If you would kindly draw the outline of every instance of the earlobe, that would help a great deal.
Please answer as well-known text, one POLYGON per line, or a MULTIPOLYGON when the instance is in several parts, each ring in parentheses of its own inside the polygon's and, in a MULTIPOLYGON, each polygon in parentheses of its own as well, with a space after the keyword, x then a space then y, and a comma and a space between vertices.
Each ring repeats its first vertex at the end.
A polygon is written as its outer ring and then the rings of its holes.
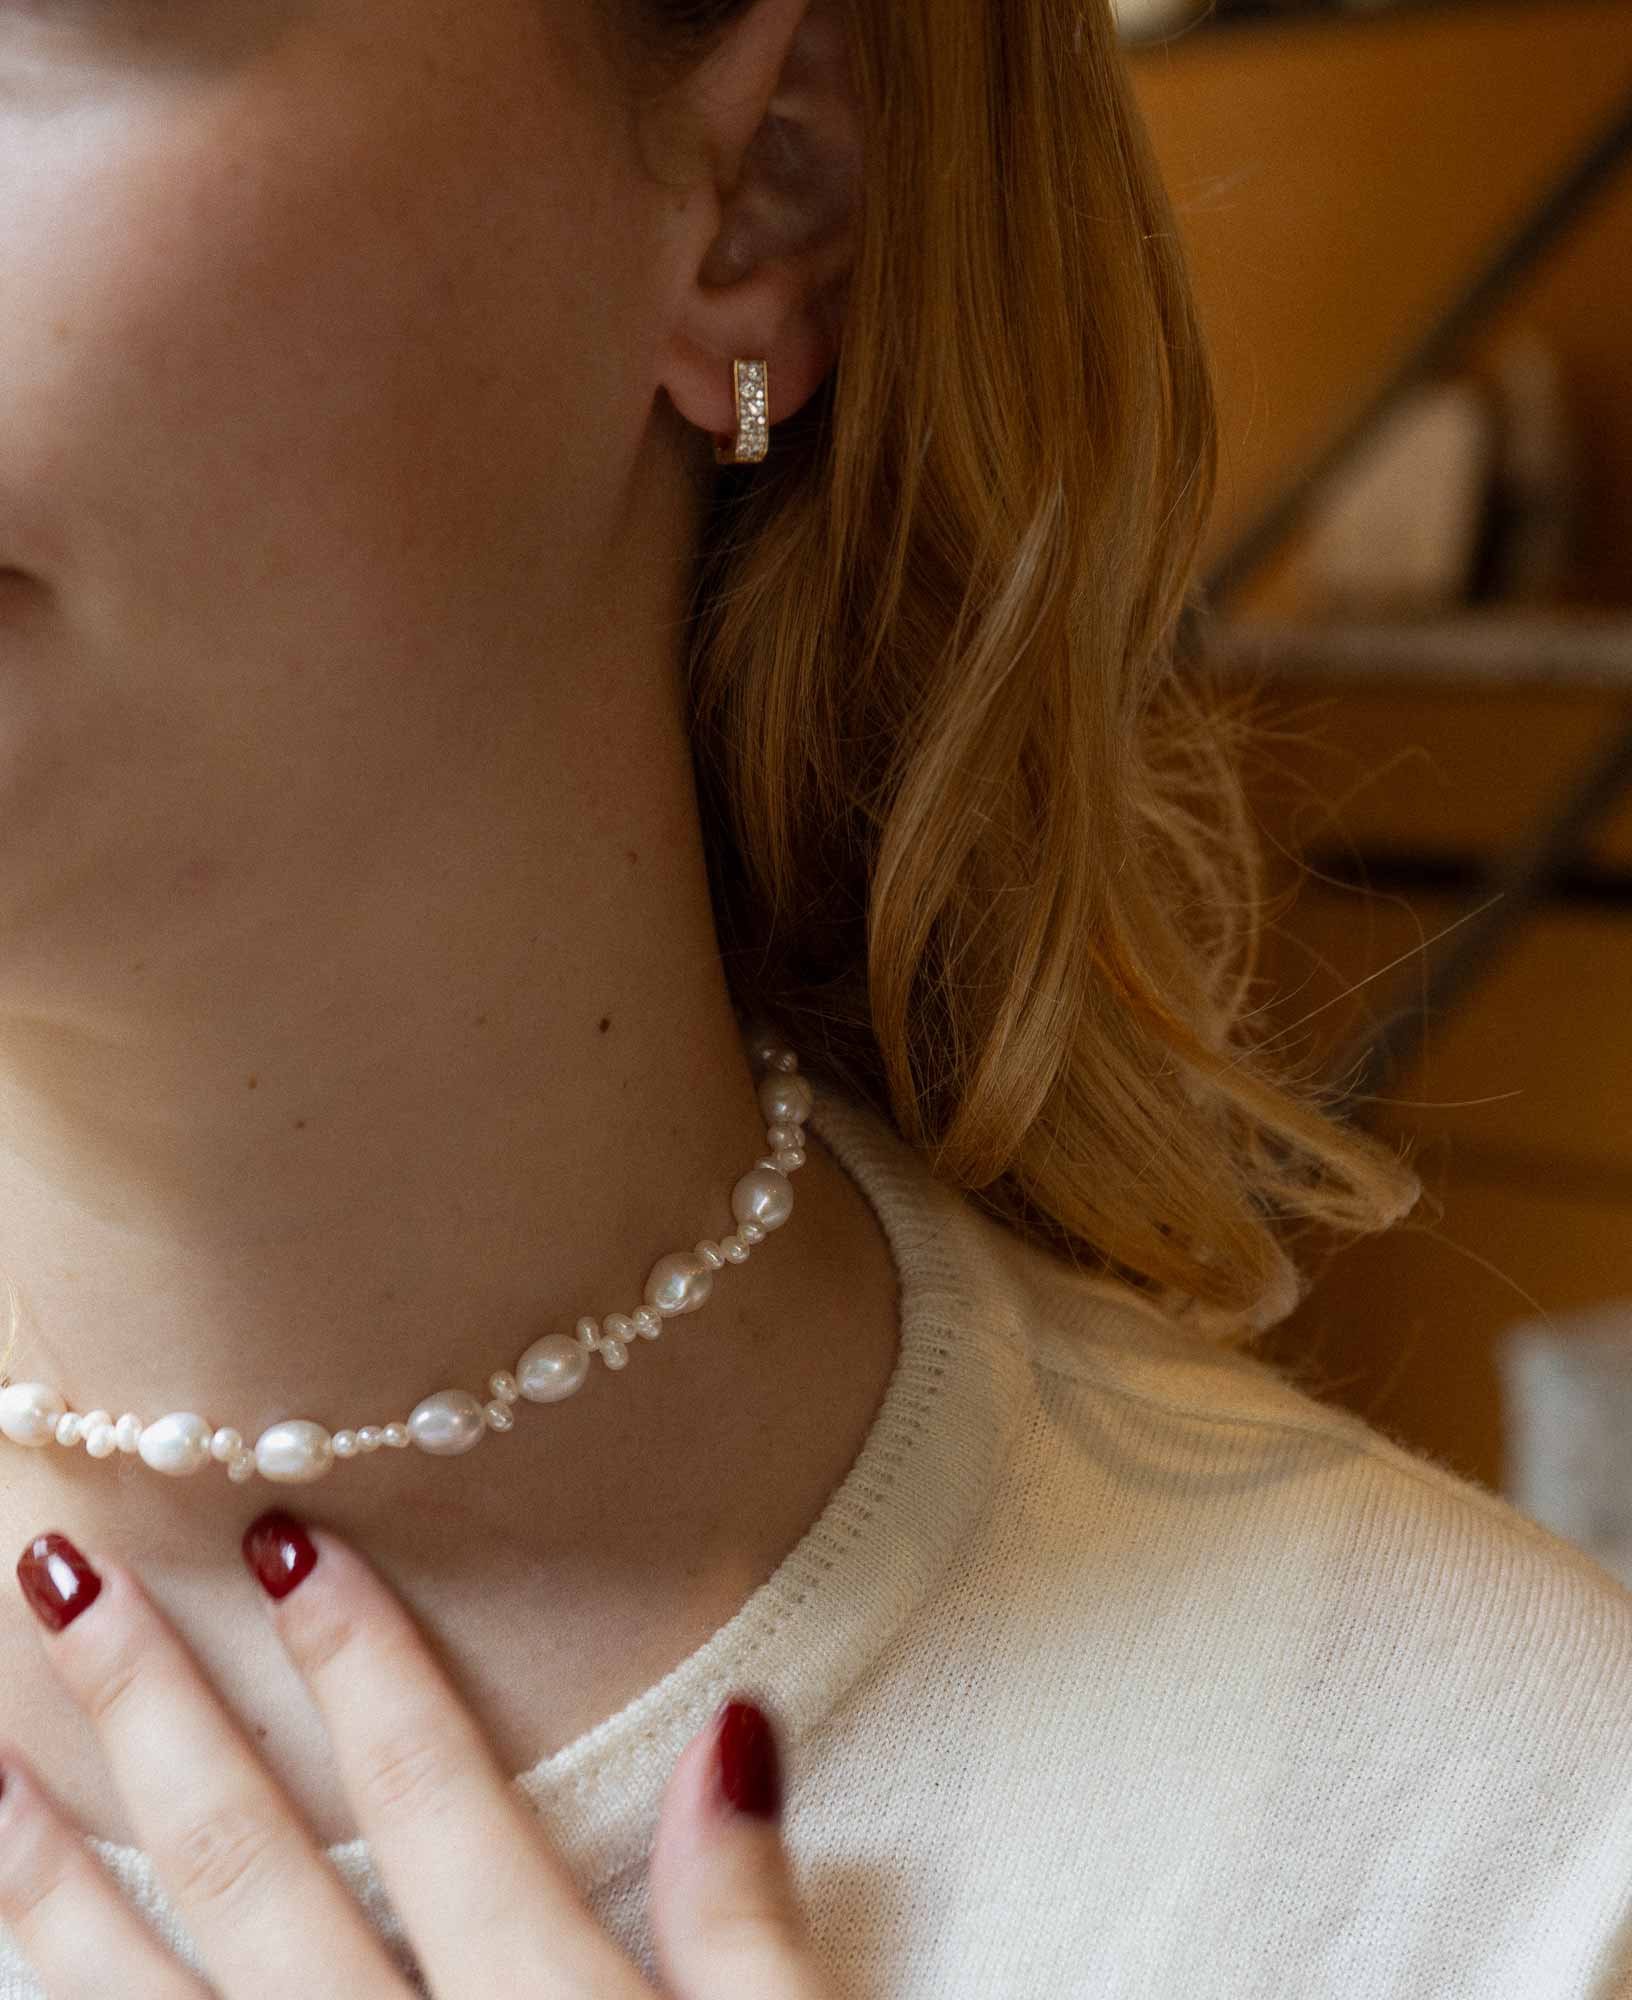
POLYGON ((807 262, 802 270, 785 263, 759 271, 743 281, 729 310, 721 299, 703 304, 700 317, 715 324, 670 331, 660 381, 669 401, 681 417, 713 438, 715 463, 754 463, 768 454, 771 426, 797 412, 817 390, 836 362, 839 339, 829 306, 837 295, 832 281, 818 283, 807 262))

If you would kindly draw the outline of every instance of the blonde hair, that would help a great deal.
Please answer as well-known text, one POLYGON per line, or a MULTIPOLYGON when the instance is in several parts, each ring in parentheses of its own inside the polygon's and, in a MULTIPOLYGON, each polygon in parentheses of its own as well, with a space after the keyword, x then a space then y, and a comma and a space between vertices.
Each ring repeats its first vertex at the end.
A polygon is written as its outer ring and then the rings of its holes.
MULTIPOLYGON (((1336 1114, 1338 1093, 1295 1073, 1248 1030, 1267 899, 1239 757, 1253 730, 1245 705, 1174 645, 1216 483, 1217 421, 1209 364, 1174 218, 1131 95, 1109 8, 1070 0, 996 0, 948 9, 937 0, 851 0, 846 10, 865 138, 858 245, 836 370, 803 411, 774 429, 767 461, 720 472, 698 557, 685 667, 715 914, 733 997, 891 1123, 945 1183, 1074 1266, 1140 1289, 1210 1340, 1239 1345, 1292 1310, 1304 1282, 1288 1251, 1294 1223, 1358 1234, 1390 1227, 1422 1191, 1401 1157, 1336 1114)), ((742 0, 632 0, 654 48, 689 64, 742 0)))

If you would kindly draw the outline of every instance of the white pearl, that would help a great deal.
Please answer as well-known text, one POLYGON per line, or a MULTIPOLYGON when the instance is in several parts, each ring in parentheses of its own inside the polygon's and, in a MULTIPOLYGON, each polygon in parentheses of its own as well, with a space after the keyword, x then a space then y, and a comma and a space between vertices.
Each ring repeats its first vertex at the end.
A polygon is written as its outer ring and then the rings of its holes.
POLYGON ((599 1323, 592 1317, 586 1315, 578 1319, 575 1328, 575 1338, 587 1349, 593 1349, 598 1342, 600 1331, 599 1323))
POLYGON ((497 1399, 512 1403, 519 1397, 520 1391, 513 1374, 507 1370, 498 1370, 490 1377, 488 1385, 493 1395, 497 1399))
POLYGON ((651 1307, 642 1305, 631 1316, 632 1322, 637 1333, 643 1338, 654 1339, 660 1335, 662 1327, 662 1316, 651 1307))
POLYGON ((383 1443, 383 1435, 381 1427, 374 1425, 364 1425, 358 1429, 357 1434, 359 1450, 363 1453, 371 1453, 380 1449, 383 1443))
POLYGON ((521 1395, 535 1402, 552 1402, 564 1399, 580 1388, 588 1373, 590 1349, 579 1339, 552 1333, 533 1343, 520 1357, 515 1372, 521 1395))
POLYGON ((484 1420, 488 1428, 501 1432, 505 1432, 513 1429, 515 1418, 510 1404, 503 1399, 493 1398, 483 1408, 484 1420))
POLYGON ((705 1238, 694 1246, 694 1254, 702 1258, 709 1266, 713 1270, 722 1268, 727 1260, 717 1241, 705 1238))
POLYGON ((798 1169, 805 1163, 806 1155, 804 1148, 789 1148, 779 1150, 775 1157, 777 1170, 788 1173, 798 1169))
POLYGON ((331 1442, 335 1457, 339 1459, 348 1459, 358 1454, 360 1448, 356 1431, 347 1427, 334 1432, 331 1442))
POLYGON ((751 1246, 756 1246, 763 1241, 768 1233, 765 1227, 754 1221, 749 1220, 739 1223, 736 1234, 742 1242, 751 1246))
POLYGON ((66 1412, 58 1420, 55 1433, 57 1442, 64 1446, 75 1446, 80 1442, 81 1432, 81 1419, 78 1413, 66 1412))
POLYGON ((228 1468, 229 1479, 235 1483, 243 1483, 251 1477, 256 1469, 256 1461, 253 1451, 247 1451, 230 1461, 228 1468))
POLYGON ((713 1273, 705 1259, 690 1250, 666 1254, 655 1263, 647 1279, 644 1294, 645 1301, 666 1318, 700 1310, 712 1293, 713 1273))
POLYGON ((85 1449, 90 1458, 101 1459, 109 1456, 117 1449, 112 1423, 100 1423, 87 1427, 85 1435, 85 1449))
POLYGON ((766 1230, 774 1230, 782 1226, 791 1215, 794 1203, 794 1190, 786 1175, 779 1171, 756 1168, 741 1176, 733 1188, 731 1198, 732 1211, 739 1223, 751 1220, 766 1230))
POLYGON ((114 1427, 115 1439, 118 1449, 128 1455, 137 1452, 143 1427, 140 1417, 135 1412, 122 1413, 114 1427))
POLYGON ((98 1408, 83 1414, 81 1421, 81 1435, 88 1435, 92 1428, 101 1425, 112 1426, 111 1413, 105 1409, 98 1408))
POLYGON ((424 1398, 409 1415, 408 1428, 411 1439, 421 1449, 433 1455, 455 1455, 467 1451, 480 1441, 487 1428, 482 1407, 474 1395, 462 1390, 442 1390, 424 1398))
POLYGON ((277 1483, 307 1483, 328 1473, 334 1462, 332 1439, 328 1431, 314 1421, 295 1419, 282 1421, 263 1432, 257 1440, 253 1454, 253 1468, 266 1478, 277 1483))
POLYGON ((401 1422, 391 1422, 384 1427, 381 1434, 383 1443, 387 1447, 397 1449, 407 1448, 412 1441, 407 1425, 401 1422))
POLYGON ((211 1441, 211 1456, 218 1462, 228 1463, 244 1449, 242 1435, 235 1427, 223 1426, 214 1431, 211 1441))
POLYGON ((721 1248, 729 1263, 739 1265, 747 1260, 750 1254, 750 1247, 735 1234, 731 1234, 721 1240, 721 1248))
POLYGON ((38 1382, 12 1383, 0 1392, 0 1431, 14 1442, 30 1446, 42 1446, 55 1439, 61 1419, 67 1414, 65 1399, 50 1385, 38 1382))
MULTIPOLYGON (((139 1448, 140 1455, 146 1465, 172 1476, 194 1474, 210 1461, 212 1428, 203 1417, 191 1412, 168 1413, 142 1430, 139 1448)), ((87 1449, 97 1456, 94 1439, 87 1437, 87 1449)))
POLYGON ((627 1347, 622 1339, 614 1335, 608 1335, 603 1339, 600 1350, 606 1366, 613 1369, 619 1369, 627 1364, 627 1347))
POLYGON ((604 1322, 605 1334, 627 1344, 634 1332, 633 1324, 629 1316, 619 1313, 612 1313, 607 1316, 604 1322))
POLYGON ((800 1075, 772 1073, 762 1078, 758 1088, 759 1107, 768 1124, 802 1123, 811 1116, 814 1100, 810 1084, 800 1075))

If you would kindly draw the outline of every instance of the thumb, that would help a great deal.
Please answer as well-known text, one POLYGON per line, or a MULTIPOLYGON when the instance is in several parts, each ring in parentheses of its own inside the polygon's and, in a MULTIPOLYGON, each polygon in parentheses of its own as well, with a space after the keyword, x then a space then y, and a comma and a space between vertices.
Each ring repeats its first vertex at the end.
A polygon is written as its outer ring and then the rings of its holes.
POLYGON ((833 1987, 819 1975, 795 1892, 781 1828, 782 1762, 778 1736, 763 1706, 740 1694, 726 1701, 681 1755, 665 1792, 649 1868, 654 1945, 664 1978, 678 2000, 718 2000, 728 1994, 751 1993, 766 2000, 832 2000, 833 1987))

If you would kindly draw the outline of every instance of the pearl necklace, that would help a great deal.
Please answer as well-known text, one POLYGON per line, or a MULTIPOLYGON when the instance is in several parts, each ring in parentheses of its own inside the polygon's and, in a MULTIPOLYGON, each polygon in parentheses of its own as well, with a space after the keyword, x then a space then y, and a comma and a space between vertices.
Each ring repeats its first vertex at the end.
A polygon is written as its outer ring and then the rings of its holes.
POLYGON ((145 1426, 133 1411, 113 1420, 107 1410, 73 1413, 55 1387, 37 1381, 0 1384, 0 1433, 24 1446, 83 1444, 90 1457, 105 1458, 115 1451, 138 1454, 149 1467, 174 1477, 194 1473, 212 1461, 226 1464, 230 1480, 241 1483, 256 1473, 277 1483, 307 1483, 328 1473, 336 1460, 412 1444, 435 1456, 467 1452, 490 1431, 510 1431, 517 1397, 540 1403, 558 1402, 581 1388, 596 1352, 610 1370, 623 1369, 636 1339, 657 1339, 664 1320, 696 1312, 710 1298, 715 1270, 746 1261, 752 1247, 787 1220, 794 1202, 789 1175, 805 1163, 804 1129, 814 1098, 793 1051, 767 1029, 754 1029, 748 1040, 749 1058, 762 1067, 757 1099, 767 1122, 768 1153, 736 1181, 730 1197, 736 1231, 660 1257, 647 1275, 643 1305, 630 1313, 578 1318, 574 1335, 546 1334, 523 1351, 513 1371, 499 1370, 488 1379, 489 1401, 457 1388, 426 1395, 404 1421, 330 1431, 310 1419, 284 1419, 264 1431, 251 1449, 233 1426, 217 1427, 193 1412, 170 1413, 145 1426))

